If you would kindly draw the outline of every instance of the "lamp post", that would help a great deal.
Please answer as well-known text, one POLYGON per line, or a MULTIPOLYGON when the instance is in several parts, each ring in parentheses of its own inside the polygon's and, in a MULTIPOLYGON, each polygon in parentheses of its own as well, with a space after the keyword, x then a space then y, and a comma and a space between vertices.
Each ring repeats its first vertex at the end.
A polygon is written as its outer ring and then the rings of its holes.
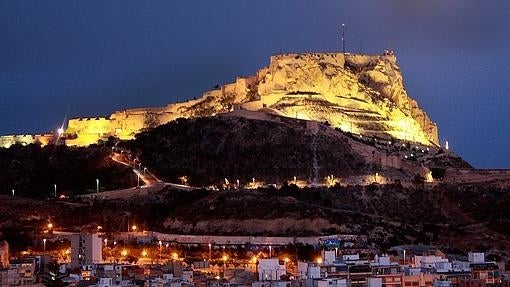
POLYGON ((47 240, 45 237, 43 240, 43 253, 45 253, 46 246, 46 242, 47 240))
POLYGON ((140 187, 140 174, 138 170, 137 175, 137 187, 140 187))
POLYGON ((99 179, 96 178, 96 193, 100 192, 99 191, 99 179))
POLYGON ((147 168, 148 167, 144 167, 143 172, 144 176, 145 176, 147 168))
POLYGON ((54 196, 56 199, 57 195, 57 186, 58 185, 54 184, 54 196))
POLYGON ((12 189, 12 195, 14 198, 15 193, 15 189, 12 189))
POLYGON ((212 255, 211 257, 212 251, 212 247, 211 243, 208 244, 209 250, 209 260, 210 262, 212 255))

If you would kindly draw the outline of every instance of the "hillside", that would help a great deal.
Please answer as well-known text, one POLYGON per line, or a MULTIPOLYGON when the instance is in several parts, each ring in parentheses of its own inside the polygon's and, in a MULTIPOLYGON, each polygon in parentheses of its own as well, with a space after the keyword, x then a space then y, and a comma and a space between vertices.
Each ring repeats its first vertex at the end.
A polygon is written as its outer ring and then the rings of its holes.
POLYGON ((11 194, 13 188, 16 196, 36 197, 41 198, 54 197, 56 183, 57 187, 57 194, 66 196, 96 192, 96 178, 100 181, 99 187, 100 191, 130 187, 136 184, 136 178, 130 169, 113 162, 109 157, 111 149, 101 146, 95 146, 75 148, 62 145, 49 145, 42 147, 38 144, 24 145, 14 145, 9 148, 0 148, 0 194, 11 194))
POLYGON ((222 182, 226 178, 233 182, 238 179, 245 184, 254 178, 269 183, 279 183, 290 180, 295 176, 299 179, 312 182, 315 178, 320 180, 328 175, 345 176, 362 174, 370 170, 369 166, 362 157, 353 150, 349 143, 320 130, 312 130, 308 126, 310 122, 284 118, 280 118, 280 122, 251 119, 240 117, 210 117, 212 118, 180 119, 139 135, 130 145, 133 152, 138 155, 141 162, 166 181, 177 182, 179 177, 188 176, 190 183, 199 186, 222 182))
MULTIPOLYGON (((315 53, 281 54, 271 56, 268 66, 257 70, 249 77, 236 77, 234 82, 218 85, 187 102, 172 103, 162 107, 124 109, 113 113, 107 117, 91 117, 70 119, 64 134, 66 144, 84 146, 106 139, 111 136, 124 140, 133 139, 137 133, 180 118, 190 118, 207 117, 230 112, 240 108, 252 111, 264 111, 287 117, 328 123, 332 126, 351 133, 388 139, 392 138, 414 142, 429 146, 439 146, 438 127, 408 94, 404 85, 404 80, 395 55, 389 50, 382 55, 373 55, 330 53, 315 53)), ((4 144, 9 144, 14 138, 7 137, 4 144)), ((28 139, 14 137, 19 141, 28 139)))
POLYGON ((84 204, 31 200, 18 198, 0 197, 0 216, 4 219, 0 227, 0 238, 20 238, 29 241, 34 234, 34 226, 43 226, 49 219, 60 229, 79 231, 89 231, 100 225, 109 232, 126 230, 127 219, 137 223, 142 229, 181 234, 270 235, 300 236, 326 234, 367 234, 370 244, 382 249, 399 244, 434 244, 447 251, 458 251, 479 250, 505 257, 510 254, 510 195, 509 190, 486 185, 473 185, 439 186, 432 190, 424 190, 418 185, 411 188, 405 188, 399 185, 371 185, 361 186, 299 189, 294 186, 286 186, 279 190, 270 188, 253 190, 223 191, 196 190, 191 192, 168 189, 159 193, 144 197, 135 197, 130 200, 95 201, 84 204), (15 210, 26 210, 21 217, 15 210))

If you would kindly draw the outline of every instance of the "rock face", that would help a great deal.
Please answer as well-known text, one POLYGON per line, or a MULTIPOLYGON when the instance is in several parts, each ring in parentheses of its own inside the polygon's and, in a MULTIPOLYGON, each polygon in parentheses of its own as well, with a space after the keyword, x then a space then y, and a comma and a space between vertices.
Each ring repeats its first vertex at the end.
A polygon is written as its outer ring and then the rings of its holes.
POLYGON ((239 109, 259 111, 308 120, 327 122, 333 126, 352 133, 389 139, 393 138, 415 142, 427 145, 438 145, 438 128, 418 106, 415 100, 409 98, 403 85, 402 76, 394 55, 388 53, 384 55, 360 55, 336 53, 308 53, 304 54, 284 54, 272 56, 268 67, 260 69, 253 77, 237 78, 235 82, 204 93, 201 98, 181 103, 171 104, 164 107, 145 109, 129 109, 113 113, 109 118, 70 119, 66 133, 68 137, 67 144, 86 145, 111 136, 130 140, 138 132, 173 120, 180 117, 185 118, 211 116, 239 109))

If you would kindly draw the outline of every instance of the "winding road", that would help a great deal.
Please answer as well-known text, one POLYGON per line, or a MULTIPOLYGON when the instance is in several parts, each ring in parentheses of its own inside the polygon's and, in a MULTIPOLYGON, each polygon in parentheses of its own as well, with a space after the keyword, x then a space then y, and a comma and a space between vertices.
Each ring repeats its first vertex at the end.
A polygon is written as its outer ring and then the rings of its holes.
POLYGON ((119 164, 132 168, 132 171, 136 174, 141 184, 132 188, 113 190, 90 194, 82 195, 83 198, 108 199, 116 199, 127 198, 135 196, 142 196, 152 194, 159 192, 168 186, 178 189, 189 191, 196 188, 190 186, 179 184, 164 182, 157 177, 144 166, 142 170, 142 164, 137 160, 130 160, 126 153, 122 152, 120 153, 116 152, 112 152, 111 159, 119 164))

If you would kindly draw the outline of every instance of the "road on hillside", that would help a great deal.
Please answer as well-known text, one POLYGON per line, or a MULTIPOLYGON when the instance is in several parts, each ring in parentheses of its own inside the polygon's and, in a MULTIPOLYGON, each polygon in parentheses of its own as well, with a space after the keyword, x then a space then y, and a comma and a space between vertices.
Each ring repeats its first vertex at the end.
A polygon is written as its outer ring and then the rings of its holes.
POLYGON ((135 196, 142 196, 161 191, 167 186, 174 188, 188 191, 194 189, 193 187, 185 185, 165 182, 158 178, 145 167, 142 164, 138 159, 131 160, 127 153, 121 152, 122 153, 112 152, 111 159, 119 164, 130 167, 140 180, 139 185, 132 188, 106 191, 92 194, 83 195, 82 197, 89 198, 108 199, 127 198, 135 196))

